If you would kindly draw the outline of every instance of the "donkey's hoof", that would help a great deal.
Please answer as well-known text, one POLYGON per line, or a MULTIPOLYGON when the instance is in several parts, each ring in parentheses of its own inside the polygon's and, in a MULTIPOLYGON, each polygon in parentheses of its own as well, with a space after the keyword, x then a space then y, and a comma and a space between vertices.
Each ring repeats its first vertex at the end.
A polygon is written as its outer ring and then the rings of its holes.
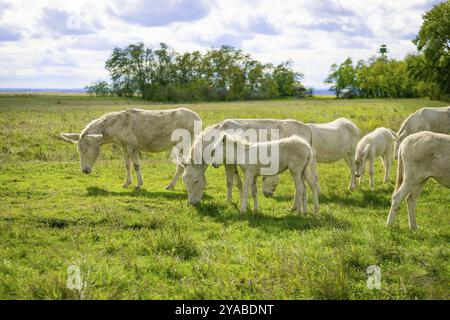
POLYGON ((165 188, 165 190, 173 191, 174 190, 174 186, 170 185, 167 185, 165 188))

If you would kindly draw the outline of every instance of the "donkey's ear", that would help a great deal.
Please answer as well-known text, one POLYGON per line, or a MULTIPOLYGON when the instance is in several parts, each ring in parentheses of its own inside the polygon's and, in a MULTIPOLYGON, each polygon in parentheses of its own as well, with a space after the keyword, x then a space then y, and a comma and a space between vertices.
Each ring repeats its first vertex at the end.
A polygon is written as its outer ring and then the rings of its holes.
POLYGON ((178 148, 173 148, 171 153, 171 157, 172 161, 178 165, 183 166, 181 167, 185 168, 186 162, 186 160, 178 148))
POLYGON ((98 142, 99 141, 103 138, 103 134, 90 134, 86 135, 87 140, 92 143, 98 142))
POLYGON ((79 141, 80 135, 79 133, 60 133, 60 135, 65 141, 73 143, 77 143, 79 141))
POLYGON ((190 163, 195 164, 201 164, 203 162, 203 158, 202 151, 197 147, 195 147, 194 150, 194 156, 191 160, 192 162, 190 163))
POLYGON ((366 145, 363 151, 364 158, 365 157, 366 157, 369 151, 371 146, 370 143, 366 145))

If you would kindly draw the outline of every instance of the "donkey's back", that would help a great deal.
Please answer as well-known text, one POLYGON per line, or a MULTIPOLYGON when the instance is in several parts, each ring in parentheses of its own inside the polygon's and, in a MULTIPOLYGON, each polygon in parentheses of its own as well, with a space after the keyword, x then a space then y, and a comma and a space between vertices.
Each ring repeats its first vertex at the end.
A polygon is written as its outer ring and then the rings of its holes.
POLYGON ((133 144, 137 144, 140 150, 144 151, 157 152, 166 150, 176 143, 176 141, 172 141, 171 137, 173 132, 178 129, 182 129, 186 130, 190 133, 192 138, 194 137, 194 125, 195 121, 201 121, 199 116, 193 111, 183 108, 178 109, 164 110, 154 110, 132 109, 127 110, 118 115, 123 118, 121 122, 122 126, 115 126, 118 131, 118 135, 127 142, 133 144))

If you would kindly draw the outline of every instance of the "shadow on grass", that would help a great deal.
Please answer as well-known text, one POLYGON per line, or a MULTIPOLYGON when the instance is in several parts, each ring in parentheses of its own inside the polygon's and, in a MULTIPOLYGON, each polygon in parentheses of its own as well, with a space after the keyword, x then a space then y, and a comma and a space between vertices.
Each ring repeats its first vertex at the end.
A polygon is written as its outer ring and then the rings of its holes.
POLYGON ((219 223, 228 224, 241 221, 247 221, 250 227, 255 227, 267 232, 279 232, 285 230, 296 230, 301 231, 320 228, 329 228, 345 230, 349 229, 351 225, 348 221, 339 219, 329 214, 320 213, 316 215, 309 211, 307 216, 303 215, 299 216, 295 213, 287 211, 281 216, 268 215, 264 212, 256 213, 249 211, 245 214, 241 214, 237 205, 226 205, 209 202, 203 202, 195 207, 199 215, 211 217, 219 223))
MULTIPOLYGON (((361 190, 352 192, 359 192, 362 194, 362 198, 358 197, 355 197, 352 193, 348 192, 344 194, 326 194, 322 193, 319 197, 319 202, 325 204, 333 203, 334 204, 364 208, 370 207, 379 208, 385 208, 390 206, 391 196, 392 193, 384 190, 371 191, 369 190, 361 190)), ((275 195, 271 198, 278 202, 292 201, 293 196, 282 195, 280 196, 275 195)), ((308 202, 312 201, 311 200, 311 196, 308 196, 308 202)))
MULTIPOLYGON (((148 198, 152 198, 163 197, 169 199, 187 199, 187 194, 183 192, 184 193, 172 191, 151 192, 144 189, 135 189, 120 191, 119 192, 115 191, 109 191, 101 188, 93 187, 87 187, 87 196, 107 196, 105 197, 111 196, 115 197, 119 196, 137 197, 148 198)), ((205 194, 204 199, 211 199, 211 197, 205 194)))
POLYGON ((322 194, 318 200, 322 203, 331 203, 349 206, 364 208, 377 208, 384 209, 389 207, 391 201, 390 197, 385 194, 380 194, 379 192, 365 191, 361 191, 362 197, 353 197, 349 194, 350 195, 328 194, 322 194))

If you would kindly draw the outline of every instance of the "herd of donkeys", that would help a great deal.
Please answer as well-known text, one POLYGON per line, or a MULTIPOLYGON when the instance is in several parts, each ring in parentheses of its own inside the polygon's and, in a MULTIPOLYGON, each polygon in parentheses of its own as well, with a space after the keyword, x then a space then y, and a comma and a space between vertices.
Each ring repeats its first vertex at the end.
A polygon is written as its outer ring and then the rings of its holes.
POLYGON ((423 108, 407 117, 397 132, 385 127, 378 128, 361 138, 360 131, 352 121, 343 117, 324 124, 306 124, 295 120, 259 119, 228 119, 199 131, 200 116, 187 108, 167 110, 150 110, 132 109, 109 113, 92 121, 79 133, 61 133, 62 139, 76 144, 79 152, 82 172, 89 174, 99 155, 101 146, 110 143, 118 145, 122 149, 126 171, 125 188, 132 184, 132 166, 137 174, 137 189, 143 185, 139 151, 156 152, 171 150, 177 165, 176 173, 165 189, 172 190, 181 174, 186 187, 190 203, 197 204, 201 201, 206 184, 205 172, 209 165, 216 167, 223 164, 226 170, 227 200, 231 202, 233 186, 237 185, 241 196, 241 212, 246 212, 249 193, 253 196, 253 211, 258 210, 257 187, 257 177, 262 175, 262 191, 267 198, 273 195, 279 182, 278 174, 288 169, 296 186, 292 210, 307 214, 307 199, 306 184, 313 193, 314 212, 318 212, 320 190, 316 163, 329 163, 344 160, 351 171, 349 189, 353 190, 361 180, 368 165, 370 189, 374 187, 374 163, 376 158, 381 158, 385 170, 384 182, 388 184, 393 158, 398 159, 397 177, 387 224, 392 224, 402 200, 406 199, 410 226, 411 230, 417 227, 415 213, 416 200, 428 179, 433 178, 444 187, 450 188, 450 106, 441 108, 423 108), (277 150, 276 167, 269 170, 271 164, 258 158, 248 161, 255 150, 277 150), (276 136, 258 137, 255 141, 241 134, 249 130, 258 133, 276 132, 276 136), (231 159, 228 151, 230 147, 238 154, 231 159), (189 148, 179 147, 183 137, 189 148), (243 172, 244 182, 240 179, 238 167, 243 172), (204 157, 208 151, 211 157, 204 157))

